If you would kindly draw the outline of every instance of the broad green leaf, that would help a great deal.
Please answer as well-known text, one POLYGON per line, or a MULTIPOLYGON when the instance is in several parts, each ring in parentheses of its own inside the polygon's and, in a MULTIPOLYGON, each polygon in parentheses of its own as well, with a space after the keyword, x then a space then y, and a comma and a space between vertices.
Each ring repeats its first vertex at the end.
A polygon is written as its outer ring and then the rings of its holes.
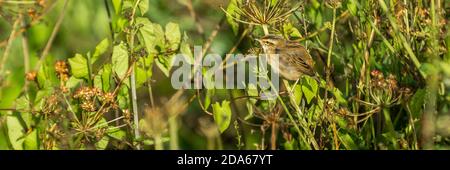
POLYGON ((189 62, 189 64, 193 64, 194 62, 193 54, 192 53, 189 43, 186 41, 188 41, 188 37, 185 31, 184 33, 183 40, 180 45, 180 52, 186 56, 189 57, 185 60, 189 62))
POLYGON ((100 42, 96 47, 95 51, 91 59, 91 64, 93 64, 98 58, 100 56, 105 53, 108 49, 109 45, 109 42, 107 38, 106 38, 100 42))
POLYGON ((109 64, 105 64, 103 67, 102 74, 101 73, 102 84, 102 88, 104 92, 109 91, 111 83, 111 78, 112 66, 109 64))
POLYGON ((235 35, 237 35, 239 30, 239 23, 233 18, 239 19, 240 17, 237 12, 239 9, 238 4, 242 4, 242 0, 230 0, 229 4, 226 10, 228 14, 227 15, 227 21, 230 25, 235 35))
POLYGON ((425 75, 426 78, 429 74, 430 75, 437 73, 439 70, 437 69, 439 68, 434 65, 430 63, 423 63, 420 68, 420 72, 421 70, 425 75))
POLYGON ((36 95, 34 102, 34 109, 41 109, 41 108, 45 103, 46 100, 45 99, 49 96, 50 96, 53 90, 51 89, 42 89, 44 90, 39 90, 36 95))
POLYGON ((310 77, 307 76, 306 75, 302 81, 302 90, 303 94, 307 100, 308 105, 315 96, 316 96, 318 89, 318 85, 317 81, 310 77))
POLYGON ((124 43, 120 43, 122 44, 117 45, 113 48, 112 61, 112 68, 117 75, 121 78, 125 77, 126 74, 128 69, 128 62, 129 58, 127 49, 124 43))
POLYGON ((107 131, 108 136, 109 136, 115 139, 120 140, 124 140, 126 136, 126 132, 123 130, 116 128, 109 128, 112 129, 107 131))
POLYGON ((295 99, 295 105, 298 105, 296 106, 300 105, 302 98, 303 94, 301 88, 301 86, 297 84, 294 88, 293 90, 293 94, 295 99))
POLYGON ((68 59, 71 70, 72 75, 77 78, 88 78, 88 64, 87 59, 80 54, 76 54, 75 57, 70 58, 68 59))
POLYGON ((138 61, 136 65, 135 71, 136 81, 136 88, 137 88, 141 87, 144 83, 148 81, 148 79, 152 77, 152 73, 153 57, 149 56, 150 57, 141 57, 138 61))
POLYGON ((356 0, 349 0, 347 4, 347 8, 352 15, 355 16, 357 15, 357 4, 356 0))
POLYGON ((8 137, 6 133, 7 132, 6 129, 6 123, 4 123, 4 116, 2 117, 0 117, 0 150, 6 150, 11 149, 9 145, 10 142, 8 141, 8 137))
POLYGON ((72 77, 69 78, 66 83, 66 87, 70 89, 75 87, 77 86, 82 82, 84 81, 81 79, 76 78, 72 76, 72 77))
POLYGON ((10 116, 6 116, 6 121, 9 139, 13 149, 18 150, 22 150, 23 148, 24 135, 25 129, 20 122, 20 121, 17 115, 8 115, 10 116))
POLYGON ((346 149, 351 150, 357 150, 358 148, 358 147, 353 140, 349 134, 346 134, 338 133, 339 137, 340 140, 345 147, 346 149))
POLYGON ((157 61, 156 59, 156 64, 160 70, 164 73, 165 76, 169 77, 170 70, 173 64, 172 61, 175 55, 174 53, 174 55, 166 56, 162 56, 162 55, 158 57, 157 61))
POLYGON ((27 111, 31 110, 30 107, 30 103, 29 99, 26 98, 26 96, 22 96, 16 100, 16 108, 19 112, 20 116, 25 123, 27 128, 32 128, 30 127, 34 124, 33 121, 33 117, 31 113, 27 111))
POLYGON ((297 28, 296 28, 291 24, 293 23, 287 23, 283 25, 284 34, 285 32, 287 36, 294 38, 301 38, 302 36, 297 28))
POLYGON ((124 0, 112 0, 112 3, 116 14, 119 14, 121 12, 122 6, 122 1, 124 0))
POLYGON ((223 103, 221 104, 220 105, 217 101, 214 105, 213 103, 213 110, 214 118, 215 122, 218 127, 220 132, 222 133, 228 128, 231 121, 231 113, 230 102, 225 100, 221 102, 223 103))
POLYGON ((207 89, 206 92, 204 103, 205 110, 206 109, 208 109, 211 103, 211 97, 213 97, 215 92, 215 89, 207 89))
POLYGON ((103 66, 103 67, 94 78, 94 86, 97 88, 101 89, 105 92, 109 91, 110 86, 111 70, 112 69, 110 64, 107 64, 103 66))
POLYGON ((181 39, 181 34, 179 26, 180 25, 170 22, 165 26, 165 36, 168 43, 167 45, 169 50, 174 51, 178 49, 181 39))
POLYGON ((49 68, 47 64, 43 63, 39 70, 37 74, 37 79, 39 87, 42 88, 51 87, 52 85, 51 68, 49 68))
POLYGON ((31 133, 27 134, 25 138, 24 139, 23 145, 23 149, 28 150, 38 150, 39 148, 39 142, 37 130, 33 130, 31 133))
POLYGON ((138 7, 142 16, 145 15, 145 12, 146 14, 149 8, 149 0, 140 0, 139 5, 138 3, 138 7))
POLYGON ((302 86, 302 91, 305 97, 308 104, 312 101, 311 100, 315 97, 315 95, 311 89, 306 86, 302 86))
POLYGON ((409 107, 412 115, 414 119, 420 118, 422 114, 422 108, 425 102, 426 90, 422 89, 418 89, 412 98, 409 103, 409 107))
POLYGON ((107 146, 109 142, 109 138, 108 136, 104 136, 102 139, 95 144, 97 150, 98 149, 102 150, 106 149, 107 146))
POLYGON ((137 19, 136 17, 136 24, 139 28, 139 33, 138 37, 140 42, 142 42, 145 46, 148 53, 154 55, 158 53, 158 50, 154 47, 158 46, 161 50, 166 48, 165 47, 165 39, 164 37, 165 33, 160 25, 151 23, 149 19, 147 18, 142 17, 138 17, 137 19))

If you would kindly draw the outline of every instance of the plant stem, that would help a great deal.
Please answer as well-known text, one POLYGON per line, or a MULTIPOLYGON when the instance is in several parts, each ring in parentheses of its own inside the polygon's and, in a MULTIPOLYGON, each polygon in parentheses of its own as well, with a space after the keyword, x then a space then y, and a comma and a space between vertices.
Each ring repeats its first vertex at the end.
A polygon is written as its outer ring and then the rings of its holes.
POLYGON ((3 74, 3 72, 7 59, 8 59, 10 50, 12 45, 12 41, 13 41, 15 37, 14 36, 16 33, 17 29, 19 26, 19 24, 22 19, 18 18, 19 19, 16 19, 13 25, 11 34, 10 35, 8 39, 7 44, 2 57, 0 67, 0 74, 3 74))
POLYGON ((323 110, 329 121, 331 121, 331 124, 334 136, 333 139, 335 146, 334 146, 337 151, 339 149, 339 145, 336 127, 334 119, 334 117, 329 115, 332 114, 328 112, 328 102, 327 104, 328 96, 329 84, 331 84, 330 80, 331 68, 331 59, 333 48, 335 31, 336 17, 336 8, 333 8, 333 17, 331 31, 330 39, 327 57, 326 74, 326 79, 325 92, 324 99, 323 110))
POLYGON ((160 134, 156 134, 155 136, 154 134, 154 138, 155 150, 162 150, 164 149, 163 144, 162 138, 160 134))
POLYGON ((176 115, 169 118, 169 124, 170 142, 170 149, 173 150, 178 150, 179 148, 178 132, 178 128, 177 115, 176 115))
POLYGON ((50 37, 47 42, 47 43, 42 53, 38 62, 35 67, 35 70, 39 69, 40 66, 47 56, 52 46, 54 40, 58 32, 64 18, 67 6, 68 6, 69 0, 65 0, 63 8, 60 13, 57 21, 54 27, 50 37))

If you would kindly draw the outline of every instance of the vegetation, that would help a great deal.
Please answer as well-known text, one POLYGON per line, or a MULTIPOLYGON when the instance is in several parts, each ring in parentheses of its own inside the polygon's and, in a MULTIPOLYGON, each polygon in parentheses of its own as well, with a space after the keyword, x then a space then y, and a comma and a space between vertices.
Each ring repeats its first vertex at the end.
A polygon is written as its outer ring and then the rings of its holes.
MULTIPOLYGON (((365 1, 347 0, 159 0, 0 0, 0 149, 233 149, 338 150, 369 149, 450 149, 450 3, 445 0, 369 0, 365 1), (262 50, 257 39, 269 34, 276 34, 305 45, 315 62, 316 70, 320 75, 319 81, 306 75, 297 81, 281 81, 285 89, 273 100, 264 100, 259 97, 263 90, 256 84, 249 84, 243 89, 173 89, 170 76, 177 67, 171 63, 177 54, 184 54, 186 61, 195 61, 195 45, 202 45, 201 57, 209 53, 221 54, 224 68, 233 66, 226 54, 260 54, 262 50)), ((215 77, 202 69, 203 77, 215 77)), ((246 67, 247 72, 258 70, 246 67)))

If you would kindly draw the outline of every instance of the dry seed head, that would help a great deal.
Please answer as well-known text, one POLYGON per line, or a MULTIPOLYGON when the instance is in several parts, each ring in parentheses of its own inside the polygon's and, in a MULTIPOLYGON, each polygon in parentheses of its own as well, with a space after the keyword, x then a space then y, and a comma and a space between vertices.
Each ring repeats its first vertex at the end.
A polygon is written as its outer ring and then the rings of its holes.
POLYGON ((36 71, 33 71, 26 73, 26 80, 31 81, 35 81, 37 76, 37 72, 36 71))
POLYGON ((80 106, 82 109, 83 110, 87 112, 95 112, 96 110, 94 102, 90 101, 84 101, 80 106))
POLYGON ((243 3, 238 1, 236 12, 234 15, 228 13, 226 10, 222 9, 227 15, 231 17, 238 22, 251 25, 273 25, 273 24, 285 21, 292 13, 300 7, 300 5, 294 5, 288 2, 290 0, 277 0, 279 1, 266 0, 260 1, 250 0, 243 3))

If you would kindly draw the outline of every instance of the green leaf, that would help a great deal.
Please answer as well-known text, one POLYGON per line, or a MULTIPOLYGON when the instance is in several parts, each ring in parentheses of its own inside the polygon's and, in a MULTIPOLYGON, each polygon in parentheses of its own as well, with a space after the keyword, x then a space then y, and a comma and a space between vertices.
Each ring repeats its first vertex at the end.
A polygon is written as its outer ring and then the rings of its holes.
POLYGON ((138 88, 142 86, 148 79, 152 77, 152 73, 153 57, 141 57, 138 61, 135 69, 136 83, 136 88, 138 88))
POLYGON ((170 22, 165 26, 165 36, 168 43, 168 49, 174 51, 178 49, 181 39, 181 34, 179 26, 180 25, 170 22))
POLYGON ((170 70, 173 64, 172 61, 175 55, 174 53, 173 55, 167 56, 162 56, 162 55, 158 57, 157 61, 156 59, 156 64, 160 70, 164 73, 165 76, 169 77, 170 70))
POLYGON ((112 3, 116 14, 119 14, 121 12, 122 6, 122 1, 124 0, 112 0, 112 3))
POLYGON ((211 97, 213 97, 215 92, 215 89, 207 89, 206 92, 204 103, 205 110, 206 109, 208 109, 211 103, 211 97))
POLYGON ((284 34, 285 32, 287 36, 294 38, 298 38, 302 37, 298 29, 293 26, 292 23, 285 23, 283 26, 284 34))
POLYGON ((345 134, 339 133, 339 138, 342 143, 345 147, 346 149, 353 150, 357 150, 358 148, 358 147, 355 143, 354 141, 349 134, 345 134))
POLYGON ((119 77, 119 78, 123 78, 126 74, 128 69, 128 52, 126 47, 124 43, 122 42, 121 44, 114 46, 113 50, 112 59, 112 68, 114 71, 119 77))
POLYGON ((37 130, 34 130, 30 133, 24 138, 23 149, 28 150, 38 150, 39 148, 39 142, 37 130))
POLYGON ((69 78, 66 83, 66 87, 70 89, 71 88, 73 88, 77 86, 82 82, 84 81, 81 79, 76 78, 72 76, 72 77, 69 78))
POLYGON ((418 89, 412 98, 409 103, 409 107, 412 115, 414 119, 420 118, 422 114, 422 109, 425 102, 426 90, 422 89, 418 89))
POLYGON ((357 15, 357 4, 356 0, 349 0, 347 4, 347 8, 352 15, 355 16, 357 15))
POLYGON ((107 131, 108 136, 109 136, 115 139, 120 140, 124 140, 126 136, 126 132, 125 131, 118 128, 109 128, 112 129, 107 131))
POLYGON ((185 31, 184 33, 183 40, 180 45, 180 50, 181 54, 185 54, 185 56, 189 57, 185 60, 189 62, 189 64, 193 64, 194 63, 194 59, 189 43, 186 41, 188 41, 188 37, 185 31))
POLYGON ((138 7, 142 16, 145 15, 145 12, 146 14, 149 8, 149 0, 141 0, 138 5, 138 7))
POLYGON ((231 113, 230 102, 225 100, 223 100, 221 106, 217 101, 214 105, 213 103, 213 107, 214 119, 216 124, 219 128, 219 130, 222 134, 229 126, 231 121, 231 113))
POLYGON ((105 64, 103 67, 94 78, 94 86, 97 88, 101 89, 105 92, 109 91, 111 78, 111 71, 112 69, 110 64, 105 64))
POLYGON ((72 75, 77 78, 88 78, 88 64, 87 59, 80 54, 76 54, 75 57, 70 58, 68 59, 71 70, 72 75))
POLYGON ((315 96, 316 96, 318 89, 318 85, 317 81, 310 77, 307 76, 306 75, 302 81, 302 91, 304 95, 307 100, 308 105, 315 96))
POLYGON ((109 91, 111 83, 111 78, 112 66, 109 64, 107 64, 103 66, 103 69, 101 74, 102 84, 102 88, 104 92, 109 91))
POLYGON ((235 35, 237 35, 239 30, 239 24, 234 18, 240 19, 240 15, 236 12, 239 10, 238 4, 242 4, 242 0, 230 0, 229 4, 226 10, 228 14, 227 15, 227 21, 230 25, 235 35))
POLYGON ((29 98, 28 100, 26 96, 22 96, 16 100, 16 109, 20 112, 20 116, 25 123, 27 128, 31 128, 32 125, 34 125, 33 118, 32 114, 29 112, 27 111, 32 109, 30 109, 30 103, 29 98))
POLYGON ((23 139, 25 129, 20 122, 20 121, 17 115, 8 115, 10 116, 6 116, 6 121, 9 139, 13 149, 18 150, 22 150, 23 148, 24 137, 23 139))
POLYGON ((140 17, 136 18, 136 23, 139 27, 139 33, 138 37, 140 42, 141 42, 145 45, 146 49, 149 54, 154 55, 158 53, 158 50, 154 47, 159 46, 161 50, 166 48, 165 47, 165 39, 164 37, 165 33, 160 25, 151 23, 149 19, 147 18, 140 17))
POLYGON ((96 145, 96 149, 98 149, 102 150, 106 149, 107 146, 109 142, 109 138, 108 136, 104 136, 102 139, 95 144, 96 145))
POLYGON ((295 98, 295 103, 296 101, 295 105, 298 105, 296 106, 300 105, 303 94, 301 88, 301 86, 297 84, 294 88, 293 90, 293 94, 295 98))
POLYGON ((95 51, 91 59, 91 64, 93 64, 98 58, 100 56, 105 53, 108 49, 109 45, 109 42, 107 38, 106 38, 100 42, 96 47, 95 51))

